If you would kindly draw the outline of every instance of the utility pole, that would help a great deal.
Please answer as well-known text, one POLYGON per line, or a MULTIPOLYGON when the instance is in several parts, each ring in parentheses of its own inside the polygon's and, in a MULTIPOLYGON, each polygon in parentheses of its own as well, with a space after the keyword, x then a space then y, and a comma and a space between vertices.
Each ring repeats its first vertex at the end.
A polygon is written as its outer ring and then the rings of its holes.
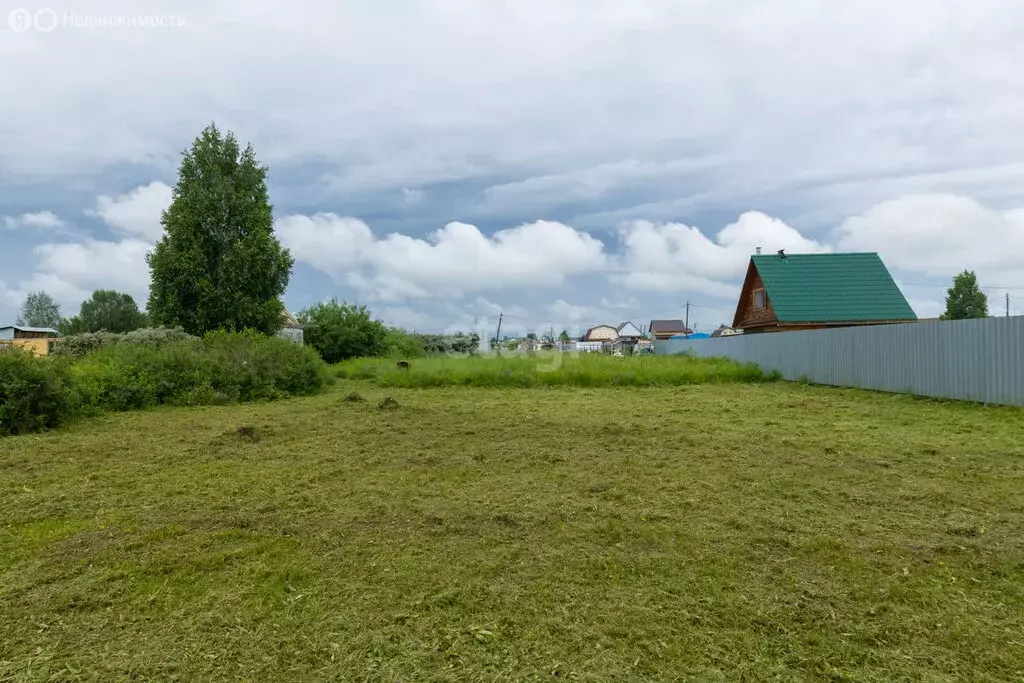
POLYGON ((500 332, 503 315, 503 312, 500 312, 496 336, 495 338, 496 344, 500 344, 500 332))
POLYGON ((689 299, 686 303, 686 318, 684 326, 688 331, 690 329, 689 324, 689 315, 690 303, 689 299))

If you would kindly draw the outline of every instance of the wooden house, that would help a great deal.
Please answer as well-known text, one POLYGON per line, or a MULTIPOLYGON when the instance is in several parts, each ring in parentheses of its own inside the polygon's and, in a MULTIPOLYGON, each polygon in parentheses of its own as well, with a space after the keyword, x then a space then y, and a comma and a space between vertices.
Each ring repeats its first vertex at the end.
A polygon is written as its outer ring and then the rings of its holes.
POLYGON ((618 329, 610 325, 598 325, 587 330, 581 341, 592 342, 614 341, 618 336, 618 329))
POLYGON ((733 328, 747 334, 751 333, 899 323, 916 321, 917 317, 877 253, 786 254, 781 251, 777 254, 751 256, 735 314, 733 328))
POLYGON ((665 340, 670 338, 675 335, 684 335, 691 334, 692 330, 688 328, 683 320, 651 320, 648 329, 649 334, 656 340, 665 340))

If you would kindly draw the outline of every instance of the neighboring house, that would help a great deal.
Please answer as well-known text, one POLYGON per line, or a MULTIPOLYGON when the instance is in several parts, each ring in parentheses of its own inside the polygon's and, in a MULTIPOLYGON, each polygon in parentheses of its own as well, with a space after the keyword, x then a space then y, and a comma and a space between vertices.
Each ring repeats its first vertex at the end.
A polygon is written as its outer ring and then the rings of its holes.
POLYGON ((616 331, 617 331, 617 335, 616 339, 634 342, 645 337, 645 334, 636 325, 628 321, 620 324, 616 331))
POLYGON ((615 353, 631 354, 638 343, 642 340, 647 341, 643 332, 635 325, 631 322, 627 321, 620 324, 616 330, 617 335, 614 341, 610 345, 610 350, 615 353))
POLYGON ((897 323, 916 321, 916 316, 877 253, 780 254, 754 255, 750 260, 734 318, 733 328, 747 334, 751 333, 897 323))
POLYGON ((652 320, 649 325, 648 331, 652 338, 656 340, 664 340, 680 334, 684 335, 692 333, 683 320, 652 320))
POLYGON ((609 325, 598 325, 587 330, 581 341, 589 342, 612 341, 619 337, 617 328, 609 325))
POLYGON ((302 326, 292 314, 285 310, 284 313, 284 325, 276 334, 276 336, 293 342, 300 345, 304 343, 304 334, 302 326))
POLYGON ((53 341, 61 335, 57 330, 50 328, 31 327, 18 325, 11 325, 0 328, 0 344, 10 346, 17 346, 28 350, 32 353, 38 355, 48 355, 53 341))

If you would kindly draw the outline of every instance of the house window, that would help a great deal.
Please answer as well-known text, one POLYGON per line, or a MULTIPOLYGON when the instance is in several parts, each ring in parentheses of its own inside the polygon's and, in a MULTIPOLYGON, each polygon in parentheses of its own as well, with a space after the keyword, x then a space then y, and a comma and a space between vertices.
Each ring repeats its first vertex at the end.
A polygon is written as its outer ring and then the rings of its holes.
POLYGON ((754 309, 761 310, 766 308, 766 297, 764 289, 758 289, 753 292, 754 309))

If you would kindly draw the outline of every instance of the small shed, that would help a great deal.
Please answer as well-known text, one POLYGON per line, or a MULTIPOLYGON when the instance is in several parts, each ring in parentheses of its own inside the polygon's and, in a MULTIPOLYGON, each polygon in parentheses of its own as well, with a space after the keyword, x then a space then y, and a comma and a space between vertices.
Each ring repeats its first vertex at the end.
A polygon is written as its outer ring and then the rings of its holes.
POLYGON ((15 325, 0 327, 0 340, 33 339, 47 339, 59 337, 60 333, 56 330, 52 328, 15 325))
POLYGON ((16 325, 0 326, 0 345, 21 347, 36 355, 48 355, 53 341, 59 337, 60 333, 56 330, 51 328, 16 325))

